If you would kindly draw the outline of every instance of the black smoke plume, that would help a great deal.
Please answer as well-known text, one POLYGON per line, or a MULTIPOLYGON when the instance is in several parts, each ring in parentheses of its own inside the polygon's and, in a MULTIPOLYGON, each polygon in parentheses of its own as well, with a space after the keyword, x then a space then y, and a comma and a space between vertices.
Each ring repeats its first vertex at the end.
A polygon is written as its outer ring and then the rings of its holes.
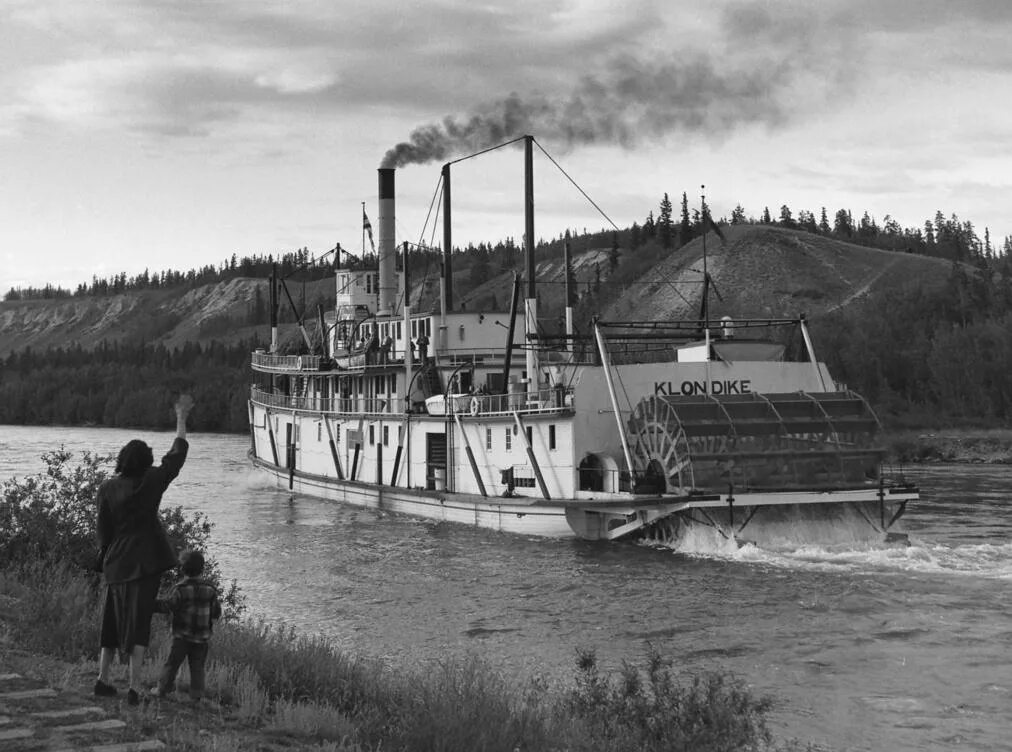
POLYGON ((723 12, 718 49, 682 53, 682 57, 650 62, 627 55, 613 59, 603 73, 581 77, 572 92, 560 97, 511 95, 478 107, 468 115, 422 126, 386 153, 381 166, 391 167, 453 159, 530 133, 563 149, 592 144, 613 144, 628 147, 676 133, 720 137, 743 125, 779 126, 800 106, 817 106, 848 84, 853 63, 851 45, 841 28, 809 16, 782 14, 765 3, 744 2, 731 5, 723 12))

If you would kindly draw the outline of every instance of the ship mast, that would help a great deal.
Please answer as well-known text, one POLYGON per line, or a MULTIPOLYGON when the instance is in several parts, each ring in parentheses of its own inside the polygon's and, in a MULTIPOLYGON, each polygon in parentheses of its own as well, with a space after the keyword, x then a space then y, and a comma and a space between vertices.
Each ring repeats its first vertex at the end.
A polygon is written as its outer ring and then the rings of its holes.
POLYGON ((525 303, 526 365, 528 384, 528 393, 538 392, 538 359, 535 339, 537 335, 537 308, 534 251, 535 247, 534 226, 533 136, 525 135, 524 140, 525 188, 525 242, 527 285, 527 297, 525 303))

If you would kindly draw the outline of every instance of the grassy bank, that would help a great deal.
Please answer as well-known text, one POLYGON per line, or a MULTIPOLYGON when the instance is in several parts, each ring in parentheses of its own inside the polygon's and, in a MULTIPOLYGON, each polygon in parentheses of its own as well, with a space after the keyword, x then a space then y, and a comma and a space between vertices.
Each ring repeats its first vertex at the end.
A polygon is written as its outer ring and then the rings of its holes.
POLYGON ((979 428, 941 428, 930 429, 891 430, 884 435, 885 443, 893 460, 902 463, 942 462, 959 463, 1012 464, 1012 429, 998 428, 989 429, 979 428))
MULTIPOLYGON (((661 656, 647 655, 641 666, 628 665, 614 675, 602 674, 592 652, 577 653, 572 683, 556 690, 537 678, 520 687, 478 659, 448 661, 427 670, 390 666, 344 654, 325 640, 261 622, 236 620, 216 628, 207 678, 208 702, 199 710, 182 701, 160 701, 143 707, 127 719, 175 750, 417 750, 513 752, 517 750, 691 750, 695 751, 799 749, 797 742, 777 743, 771 738, 766 719, 773 704, 730 677, 718 674, 681 676, 661 656)), ((0 627, 6 661, 23 671, 49 666, 47 678, 87 693, 94 679, 100 593, 91 577, 64 564, 39 561, 0 570, 0 627)), ((146 684, 153 685, 167 649, 167 626, 156 621, 150 661, 146 663, 146 684)), ((189 681, 184 668, 180 678, 181 691, 189 681)))

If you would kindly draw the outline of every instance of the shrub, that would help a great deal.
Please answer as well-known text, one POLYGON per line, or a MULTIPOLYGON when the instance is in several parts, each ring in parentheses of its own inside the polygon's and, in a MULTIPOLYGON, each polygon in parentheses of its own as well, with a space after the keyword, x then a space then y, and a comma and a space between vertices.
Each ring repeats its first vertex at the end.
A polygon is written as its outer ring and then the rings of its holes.
POLYGON ((560 708, 570 731, 578 737, 570 740, 573 748, 607 749, 616 751, 659 752, 681 749, 703 752, 743 751, 766 749, 772 740, 764 719, 772 704, 768 698, 756 698, 740 683, 725 675, 710 673, 692 678, 688 683, 680 683, 672 672, 670 661, 651 651, 644 670, 625 664, 616 679, 600 675, 594 651, 582 651, 578 655, 576 685, 560 708))
MULTIPOLYGON (((0 486, 0 568, 4 569, 44 561, 52 565, 89 570, 97 554, 96 517, 97 488, 111 475, 106 468, 115 458, 84 452, 80 464, 70 465, 72 453, 62 448, 42 455, 46 470, 35 475, 6 480, 0 486)), ((180 507, 162 507, 159 513, 171 544, 178 551, 188 548, 206 550, 212 528, 210 521, 201 512, 188 514, 180 507)), ((226 588, 222 586, 219 566, 213 556, 206 556, 205 574, 221 591, 225 619, 236 619, 245 609, 245 601, 234 579, 226 588)), ((98 585, 98 576, 91 573, 92 588, 98 585)), ((167 582, 176 576, 166 572, 167 582)))

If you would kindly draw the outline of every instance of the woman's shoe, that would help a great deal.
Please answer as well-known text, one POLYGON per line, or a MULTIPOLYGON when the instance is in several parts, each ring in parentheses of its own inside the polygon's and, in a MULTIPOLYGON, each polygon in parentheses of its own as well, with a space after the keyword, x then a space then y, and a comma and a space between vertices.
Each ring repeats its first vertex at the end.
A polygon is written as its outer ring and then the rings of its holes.
POLYGON ((115 687, 100 680, 96 680, 94 687, 94 695, 98 696, 109 697, 117 696, 118 692, 115 687))

